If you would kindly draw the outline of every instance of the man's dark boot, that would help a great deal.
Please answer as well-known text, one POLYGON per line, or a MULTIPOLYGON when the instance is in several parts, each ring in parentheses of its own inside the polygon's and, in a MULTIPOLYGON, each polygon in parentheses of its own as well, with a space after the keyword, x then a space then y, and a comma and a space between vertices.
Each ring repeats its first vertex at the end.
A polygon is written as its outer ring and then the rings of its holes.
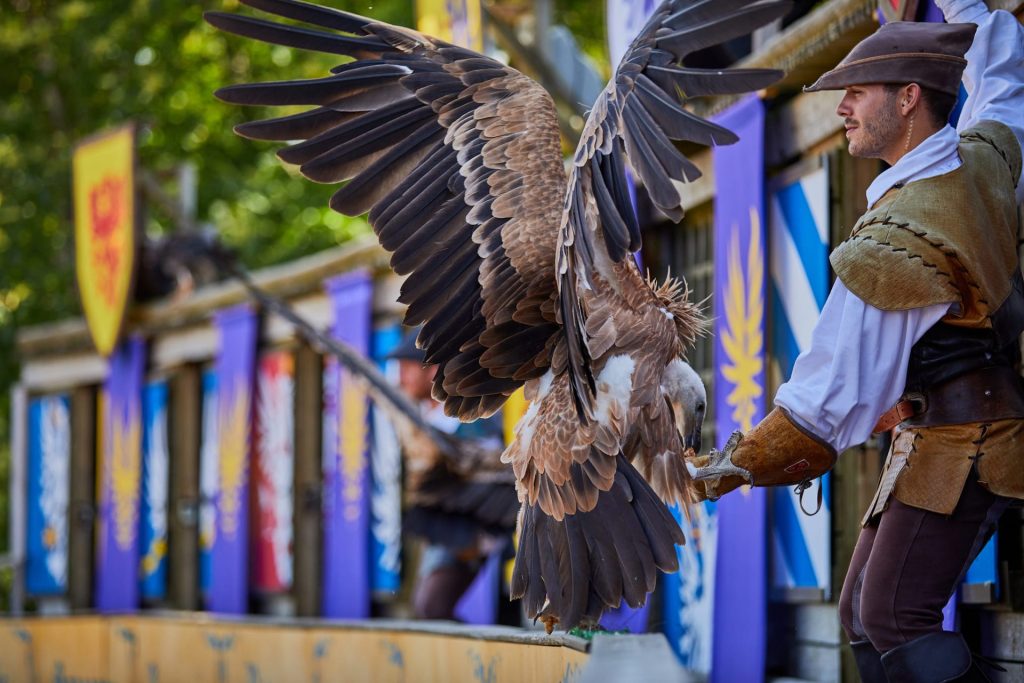
POLYGON ((990 680, 973 661, 971 652, 960 634, 953 632, 936 632, 917 638, 882 655, 881 662, 888 677, 889 683, 984 683, 990 680))
POLYGON ((862 683, 887 683, 888 679, 881 663, 881 655, 874 647, 870 641, 865 640, 861 641, 850 642, 856 664, 862 683))

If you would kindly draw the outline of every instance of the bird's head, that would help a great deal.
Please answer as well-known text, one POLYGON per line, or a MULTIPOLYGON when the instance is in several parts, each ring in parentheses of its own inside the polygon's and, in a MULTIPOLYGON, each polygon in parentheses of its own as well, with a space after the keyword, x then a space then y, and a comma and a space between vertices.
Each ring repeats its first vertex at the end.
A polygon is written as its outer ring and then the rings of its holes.
POLYGON ((706 390, 697 372, 681 358, 675 358, 667 365, 662 385, 663 390, 673 409, 677 429, 682 437, 686 448, 699 452, 701 444, 701 431, 706 411, 707 401, 706 390))

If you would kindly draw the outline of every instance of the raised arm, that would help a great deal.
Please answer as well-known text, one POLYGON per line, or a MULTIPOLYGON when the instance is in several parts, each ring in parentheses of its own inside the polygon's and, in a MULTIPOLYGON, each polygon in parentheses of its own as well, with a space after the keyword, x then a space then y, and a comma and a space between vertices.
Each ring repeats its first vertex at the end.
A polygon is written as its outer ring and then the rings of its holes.
MULTIPOLYGON (((966 55, 968 62, 963 78, 968 95, 957 126, 958 131, 963 131, 983 120, 995 120, 1010 127, 1020 144, 1024 147, 1024 118, 1020 113, 1024 108, 1024 28, 1013 15, 1005 11, 990 12, 982 0, 935 0, 949 23, 974 23, 979 26, 972 46, 966 55)), ((1017 185, 1017 201, 1024 201, 1024 177, 1017 185)))

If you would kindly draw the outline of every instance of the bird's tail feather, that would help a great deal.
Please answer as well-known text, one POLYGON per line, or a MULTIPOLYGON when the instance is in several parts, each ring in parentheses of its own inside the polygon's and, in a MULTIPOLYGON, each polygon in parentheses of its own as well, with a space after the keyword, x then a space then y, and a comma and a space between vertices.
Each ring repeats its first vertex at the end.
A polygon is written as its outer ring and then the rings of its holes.
POLYGON ((571 629, 582 622, 596 623, 604 609, 617 607, 623 599, 631 607, 640 607, 655 587, 658 569, 671 573, 679 568, 675 545, 684 543, 683 531, 647 483, 623 456, 619 454, 614 484, 610 490, 602 492, 594 509, 565 516, 561 521, 548 516, 535 504, 524 503, 520 513, 520 534, 512 584, 512 598, 522 597, 527 614, 534 618, 542 614, 556 617, 562 628, 571 629))

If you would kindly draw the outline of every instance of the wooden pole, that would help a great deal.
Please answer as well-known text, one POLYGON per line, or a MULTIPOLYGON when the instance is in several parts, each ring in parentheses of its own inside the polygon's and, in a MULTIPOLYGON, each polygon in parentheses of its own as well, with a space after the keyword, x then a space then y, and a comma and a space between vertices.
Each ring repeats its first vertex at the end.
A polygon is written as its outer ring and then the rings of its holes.
POLYGON ((201 407, 201 368, 194 364, 184 366, 175 371, 170 380, 170 404, 168 437, 170 456, 170 507, 168 511, 169 543, 169 600, 171 608, 185 610, 199 609, 199 539, 198 528, 199 506, 199 467, 201 407))
POLYGON ((96 391, 94 386, 83 386, 73 389, 71 396, 71 441, 68 522, 68 593, 69 607, 73 610, 83 610, 92 607, 93 574, 94 523, 96 516, 97 445, 97 416, 96 391))
POLYGON ((301 342, 295 350, 294 463, 294 553, 293 590, 297 617, 311 617, 320 615, 320 596, 322 544, 322 432, 321 427, 323 380, 323 359, 307 342, 301 342))

